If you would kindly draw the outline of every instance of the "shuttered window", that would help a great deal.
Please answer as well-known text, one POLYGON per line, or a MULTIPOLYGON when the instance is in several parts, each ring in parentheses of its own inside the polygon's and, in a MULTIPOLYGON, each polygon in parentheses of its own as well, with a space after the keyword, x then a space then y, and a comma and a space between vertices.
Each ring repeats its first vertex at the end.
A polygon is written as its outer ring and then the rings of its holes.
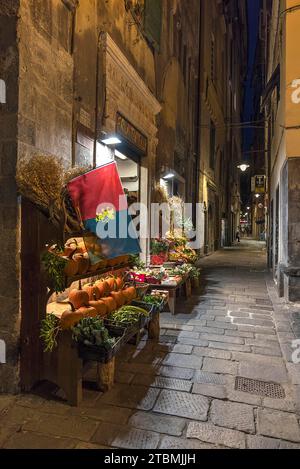
POLYGON ((145 0, 144 9, 144 31, 145 35, 149 41, 156 49, 160 48, 161 33, 162 25, 162 0, 145 0))

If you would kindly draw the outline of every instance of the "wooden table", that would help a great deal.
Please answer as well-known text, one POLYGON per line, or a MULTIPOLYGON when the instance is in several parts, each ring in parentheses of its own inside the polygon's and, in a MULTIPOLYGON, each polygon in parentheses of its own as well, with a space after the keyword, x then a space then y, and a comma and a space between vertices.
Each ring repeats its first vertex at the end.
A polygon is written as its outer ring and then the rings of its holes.
POLYGON ((184 294, 188 299, 191 295, 191 280, 189 275, 187 275, 187 276, 183 278, 181 282, 180 281, 177 285, 159 284, 150 284, 149 286, 150 290, 163 290, 168 291, 169 295, 168 303, 169 307, 169 309, 172 315, 175 315, 177 293, 184 289, 184 294))

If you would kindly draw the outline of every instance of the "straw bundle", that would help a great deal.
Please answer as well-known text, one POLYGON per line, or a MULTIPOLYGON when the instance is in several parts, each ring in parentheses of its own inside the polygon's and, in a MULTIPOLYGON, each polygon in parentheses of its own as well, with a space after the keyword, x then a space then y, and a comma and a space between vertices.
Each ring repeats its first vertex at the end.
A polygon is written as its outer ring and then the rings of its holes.
POLYGON ((63 185, 63 166, 60 160, 53 156, 43 155, 39 154, 32 157, 28 160, 21 160, 18 164, 16 179, 19 191, 23 196, 27 198, 33 203, 38 206, 41 211, 55 224, 61 224, 62 218, 61 192, 63 185))

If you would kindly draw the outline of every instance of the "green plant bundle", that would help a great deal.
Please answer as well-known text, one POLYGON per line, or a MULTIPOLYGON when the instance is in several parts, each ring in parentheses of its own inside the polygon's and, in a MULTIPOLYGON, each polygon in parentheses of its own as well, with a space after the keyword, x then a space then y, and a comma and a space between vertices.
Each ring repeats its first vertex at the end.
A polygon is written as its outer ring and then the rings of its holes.
POLYGON ((115 338, 111 337, 107 329, 105 328, 103 320, 96 318, 83 318, 77 325, 72 328, 73 336, 73 340, 78 343, 88 346, 100 346, 105 348, 109 350, 114 346, 115 342, 115 338))
POLYGON ((169 246, 169 244, 167 240, 152 240, 151 243, 151 254, 154 255, 159 255, 159 254, 168 252, 169 246))
POLYGON ((139 307, 128 305, 130 306, 125 306, 116 311, 110 315, 110 320, 119 325, 126 326, 134 325, 138 323, 140 319, 141 316, 148 317, 149 313, 144 309, 139 307))
POLYGON ((57 346, 57 338, 60 331, 61 331, 59 319, 53 314, 47 314, 46 319, 42 320, 40 332, 40 337, 44 343, 44 352, 52 352, 57 346))
POLYGON ((150 295, 146 295, 145 297, 144 295, 143 302, 144 302, 151 305, 160 306, 162 304, 163 300, 163 298, 158 296, 150 295))
POLYGON ((67 264, 67 260, 48 251, 42 255, 42 262, 51 282, 54 289, 56 293, 62 293, 65 289, 65 280, 64 271, 67 264))

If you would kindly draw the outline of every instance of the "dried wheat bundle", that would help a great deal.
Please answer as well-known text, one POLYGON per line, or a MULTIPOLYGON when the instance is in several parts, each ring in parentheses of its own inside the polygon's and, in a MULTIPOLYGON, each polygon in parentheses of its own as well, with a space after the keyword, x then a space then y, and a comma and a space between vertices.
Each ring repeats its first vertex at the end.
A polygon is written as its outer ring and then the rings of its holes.
POLYGON ((69 183, 69 182, 77 177, 81 176, 81 175, 85 174, 93 169, 92 166, 85 166, 79 167, 75 166, 65 171, 64 176, 64 183, 65 185, 69 183))
POLYGON ((18 163, 16 180, 19 192, 40 208, 53 222, 61 223, 62 210, 61 203, 61 193, 63 185, 63 176, 64 172, 62 163, 57 157, 53 156, 39 154, 32 157, 28 160, 22 160, 18 163))

